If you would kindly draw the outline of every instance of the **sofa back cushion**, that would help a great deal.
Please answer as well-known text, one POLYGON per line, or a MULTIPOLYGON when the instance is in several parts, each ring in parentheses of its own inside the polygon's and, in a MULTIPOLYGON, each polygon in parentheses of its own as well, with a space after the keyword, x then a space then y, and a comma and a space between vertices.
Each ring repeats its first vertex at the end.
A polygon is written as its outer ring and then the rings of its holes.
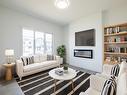
POLYGON ((39 55, 34 55, 34 63, 40 63, 46 61, 47 61, 47 55, 45 54, 37 54, 39 55))
POLYGON ((122 73, 120 77, 118 78, 117 87, 117 94, 115 95, 127 95, 127 72, 123 72, 125 73, 122 73))
POLYGON ((119 64, 115 64, 112 68, 111 71, 111 75, 118 77, 119 72, 120 68, 119 64))
POLYGON ((103 67, 103 74, 110 75, 111 74, 111 70, 113 66, 114 65, 108 64, 104 64, 103 67))
POLYGON ((40 55, 34 55, 34 63, 40 63, 40 55))
POLYGON ((105 81, 101 94, 102 95, 116 95, 116 84, 115 77, 111 77, 111 78, 105 81))
POLYGON ((47 55, 46 54, 42 54, 41 56, 40 54, 40 62, 48 61, 47 60, 47 55))

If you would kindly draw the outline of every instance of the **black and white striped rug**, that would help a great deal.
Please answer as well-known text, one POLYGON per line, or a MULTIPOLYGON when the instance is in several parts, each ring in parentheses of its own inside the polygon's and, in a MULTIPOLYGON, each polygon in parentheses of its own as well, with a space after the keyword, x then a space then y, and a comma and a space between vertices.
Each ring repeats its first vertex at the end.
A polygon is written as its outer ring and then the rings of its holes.
POLYGON ((45 71, 32 75, 26 77, 22 77, 24 78, 20 81, 19 79, 16 79, 18 83, 25 95, 74 95, 79 95, 79 93, 83 91, 83 92, 87 90, 88 89, 90 84, 90 79, 89 81, 90 74, 84 72, 78 71, 77 72, 77 76, 73 79, 74 83, 74 93, 73 93, 71 85, 71 82, 69 81, 59 81, 58 79, 57 83, 56 90, 55 94, 54 93, 54 79, 49 76, 48 74, 49 70, 48 70, 46 71, 45 71))

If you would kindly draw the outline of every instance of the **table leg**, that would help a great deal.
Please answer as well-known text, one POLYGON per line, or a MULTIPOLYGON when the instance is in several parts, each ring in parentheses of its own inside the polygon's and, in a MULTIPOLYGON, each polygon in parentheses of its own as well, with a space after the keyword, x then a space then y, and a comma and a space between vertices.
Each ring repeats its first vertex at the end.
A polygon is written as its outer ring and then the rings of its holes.
POLYGON ((54 95, 56 91, 56 79, 54 79, 54 85, 55 83, 54 90, 54 95))
POLYGON ((71 80, 72 84, 72 88, 74 94, 74 86, 73 79, 71 80))

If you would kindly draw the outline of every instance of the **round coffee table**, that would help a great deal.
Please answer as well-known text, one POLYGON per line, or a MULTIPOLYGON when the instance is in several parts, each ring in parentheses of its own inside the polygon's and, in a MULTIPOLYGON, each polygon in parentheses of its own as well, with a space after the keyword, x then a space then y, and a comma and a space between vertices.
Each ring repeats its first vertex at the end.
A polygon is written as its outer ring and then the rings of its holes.
POLYGON ((68 68, 68 72, 63 74, 64 75, 60 75, 62 76, 56 74, 55 71, 58 69, 64 70, 62 69, 64 68, 56 68, 49 71, 49 76, 53 78, 54 80, 54 85, 55 83, 54 90, 54 94, 56 90, 56 80, 70 80, 72 84, 72 89, 74 93, 74 91, 73 78, 75 78, 77 74, 76 71, 70 68, 68 68))

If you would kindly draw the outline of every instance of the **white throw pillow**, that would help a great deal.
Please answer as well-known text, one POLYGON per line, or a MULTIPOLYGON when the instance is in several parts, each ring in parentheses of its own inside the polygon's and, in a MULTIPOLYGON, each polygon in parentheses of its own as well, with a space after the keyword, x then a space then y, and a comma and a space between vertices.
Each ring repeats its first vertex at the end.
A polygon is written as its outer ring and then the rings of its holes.
POLYGON ((126 62, 122 62, 120 66, 120 70, 119 73, 118 78, 125 72, 126 72, 127 67, 127 63, 126 62))
POLYGON ((127 95, 127 72, 123 72, 125 73, 122 73, 118 80, 117 87, 117 94, 115 95, 127 95))
POLYGON ((47 55, 45 54, 41 55, 40 56, 40 62, 48 61, 47 60, 47 55))
POLYGON ((34 55, 34 63, 40 63, 40 55, 34 55))

